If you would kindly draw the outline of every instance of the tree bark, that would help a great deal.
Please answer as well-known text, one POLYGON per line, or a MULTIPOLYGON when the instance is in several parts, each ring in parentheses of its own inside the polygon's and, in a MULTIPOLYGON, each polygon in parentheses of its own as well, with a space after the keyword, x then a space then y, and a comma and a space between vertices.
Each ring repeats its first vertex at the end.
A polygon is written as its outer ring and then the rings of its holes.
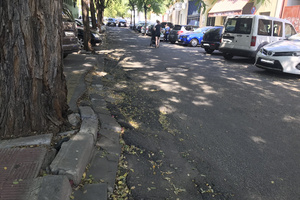
POLYGON ((97 18, 99 31, 101 32, 101 27, 103 24, 103 16, 105 7, 104 4, 103 0, 96 0, 97 12, 97 18))
POLYGON ((95 29, 96 29, 97 25, 96 24, 95 11, 95 7, 94 0, 90 0, 90 8, 91 14, 92 24, 92 28, 95 29))
POLYGON ((0 25, 0 120, 0 136, 3 138, 25 136, 29 135, 34 132, 43 133, 58 127, 65 122, 68 107, 67 102, 67 90, 65 77, 63 73, 62 50, 62 21, 61 17, 62 9, 62 4, 60 0, 1 0, 0 7, 1 24, 0 25))
POLYGON ((88 0, 81 0, 82 6, 82 13, 84 29, 84 50, 88 51, 92 51, 90 30, 89 19, 89 13, 88 0))

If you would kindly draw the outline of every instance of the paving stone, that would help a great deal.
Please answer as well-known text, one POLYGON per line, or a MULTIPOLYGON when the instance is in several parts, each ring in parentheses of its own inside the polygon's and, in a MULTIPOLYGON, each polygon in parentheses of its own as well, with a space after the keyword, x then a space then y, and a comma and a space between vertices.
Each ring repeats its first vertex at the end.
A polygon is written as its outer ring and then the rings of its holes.
POLYGON ((107 184, 105 183, 99 183, 97 184, 90 184, 86 185, 82 188, 79 190, 75 191, 74 196, 75 198, 73 199, 84 200, 106 200, 108 199, 107 188, 107 184))
POLYGON ((119 156, 111 154, 106 155, 108 153, 102 150, 96 150, 90 167, 87 173, 87 176, 92 175, 93 177, 96 181, 100 181, 108 184, 108 187, 113 188, 115 183, 116 175, 118 168, 118 164, 119 156), (108 155, 110 155, 109 159, 108 160, 108 155))
POLYGON ((105 129, 100 129, 100 137, 105 137, 113 141, 114 142, 118 142, 119 144, 120 138, 120 133, 113 131, 105 129))
POLYGON ((121 151, 121 146, 119 142, 120 141, 114 141, 107 137, 101 137, 100 140, 97 141, 96 146, 102 147, 101 148, 109 153, 113 154, 120 155, 121 151))
POLYGON ((72 192, 72 189, 68 179, 66 176, 54 175, 49 175, 44 177, 40 177, 36 179, 34 179, 32 184, 29 188, 29 193, 26 199, 31 200, 65 200, 70 199, 70 196, 72 192))
POLYGON ((79 113, 73 113, 69 115, 68 114, 68 119, 69 123, 73 126, 77 126, 78 125, 80 121, 80 117, 79 113))
POLYGON ((100 121, 101 126, 100 124, 100 126, 101 128, 111 130, 116 132, 120 132, 121 130, 121 126, 116 122, 115 118, 111 117, 110 115, 98 114, 98 117, 100 121))

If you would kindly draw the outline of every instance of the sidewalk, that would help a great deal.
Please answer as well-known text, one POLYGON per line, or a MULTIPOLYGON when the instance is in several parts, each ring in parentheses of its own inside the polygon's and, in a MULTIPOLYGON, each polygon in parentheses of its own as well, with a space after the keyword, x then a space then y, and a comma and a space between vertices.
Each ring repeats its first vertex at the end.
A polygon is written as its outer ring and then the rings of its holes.
POLYGON ((40 199, 63 200, 74 199, 83 200, 106 200, 113 191, 121 148, 119 141, 120 126, 107 109, 101 80, 104 58, 102 55, 85 54, 70 54, 64 61, 64 71, 67 80, 68 96, 68 104, 73 113, 68 116, 70 123, 76 127, 79 123, 80 127, 78 130, 73 130, 59 134, 65 139, 61 140, 62 144, 58 151, 51 146, 51 142, 54 136, 51 134, 34 136, 20 139, 0 141, 0 200, 20 200, 24 199, 29 200, 40 199), (25 147, 27 148, 10 148, 13 147, 25 147), (42 168, 44 175, 41 175, 42 168))

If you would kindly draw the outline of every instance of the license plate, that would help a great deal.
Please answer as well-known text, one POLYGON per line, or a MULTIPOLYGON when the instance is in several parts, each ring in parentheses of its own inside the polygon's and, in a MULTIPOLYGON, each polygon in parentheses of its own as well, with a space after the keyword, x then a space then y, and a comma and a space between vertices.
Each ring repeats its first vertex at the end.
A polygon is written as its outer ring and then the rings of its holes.
POLYGON ((270 64, 274 64, 274 60, 261 59, 261 63, 262 62, 270 64))
POLYGON ((204 42, 203 46, 211 46, 209 44, 205 43, 204 42))
POLYGON ((65 36, 70 37, 71 36, 75 36, 74 32, 65 31, 65 36))

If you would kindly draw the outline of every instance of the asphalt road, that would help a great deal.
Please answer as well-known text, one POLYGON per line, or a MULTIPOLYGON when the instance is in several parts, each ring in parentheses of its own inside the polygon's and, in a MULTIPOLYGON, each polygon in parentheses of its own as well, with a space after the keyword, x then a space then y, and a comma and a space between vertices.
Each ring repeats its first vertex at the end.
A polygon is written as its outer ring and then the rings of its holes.
MULTIPOLYGON (((164 176, 165 183, 158 184, 159 179, 150 180, 151 173, 143 177, 131 175, 128 181, 134 191, 136 199, 209 199, 266 200, 285 200, 300 199, 300 103, 300 76, 271 72, 260 69, 253 66, 253 61, 249 59, 234 57, 232 61, 226 61, 218 51, 209 56, 201 47, 192 48, 175 44, 163 43, 156 49, 150 46, 150 37, 138 34, 127 28, 108 27, 109 49, 121 57, 120 65, 129 73, 132 80, 140 85, 143 90, 149 93, 150 97, 158 102, 156 108, 170 119, 170 123, 179 128, 177 132, 164 137, 148 146, 143 146, 154 152, 164 152, 163 160, 168 163, 164 172, 162 164, 159 173, 164 176), (154 186, 142 189, 142 184, 138 184, 139 177, 141 182, 148 182, 154 186), (170 184, 169 189, 155 193, 160 188, 170 184)), ((142 155, 139 159, 129 159, 129 166, 140 165, 136 160, 142 159, 142 155)), ((144 142, 151 143, 151 137, 146 137, 144 142)), ((135 140, 142 147, 142 142, 135 140)), ((156 164, 160 162, 156 159, 156 164)))

